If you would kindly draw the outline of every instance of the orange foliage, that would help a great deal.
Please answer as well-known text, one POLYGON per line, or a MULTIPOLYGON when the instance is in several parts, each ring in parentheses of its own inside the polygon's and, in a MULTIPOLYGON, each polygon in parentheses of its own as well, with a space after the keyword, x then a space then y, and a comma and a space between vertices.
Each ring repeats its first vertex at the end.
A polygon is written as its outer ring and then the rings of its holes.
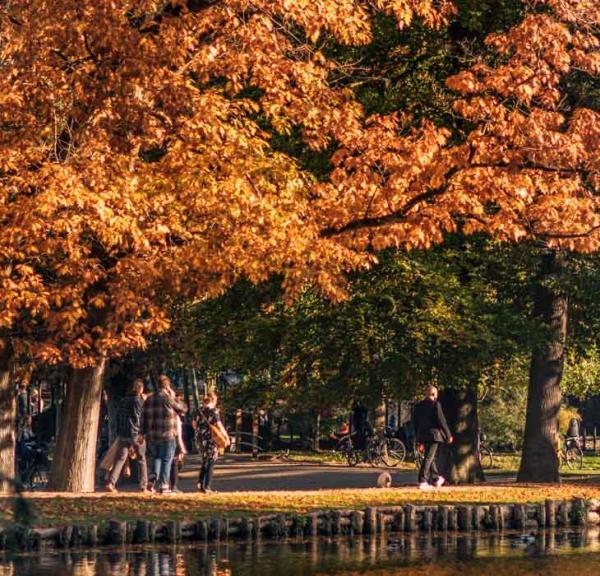
POLYGON ((551 245, 584 250, 597 249, 600 222, 594 193, 600 184, 600 123, 596 112, 582 108, 567 115, 561 108, 561 79, 574 67, 596 75, 599 71, 598 41, 591 28, 600 18, 595 0, 546 0, 554 14, 532 14, 507 34, 491 36, 488 43, 505 56, 505 63, 493 69, 482 63, 448 81, 463 97, 456 110, 477 125, 463 145, 448 146, 449 133, 427 122, 417 128, 401 114, 366 119, 352 92, 328 82, 337 63, 325 56, 319 43, 325 37, 350 45, 370 42, 372 15, 379 10, 395 16, 402 27, 419 18, 432 27, 443 25, 455 10, 447 0, 225 0, 220 2, 137 0, 30 0, 4 3, 0 9, 0 225, 0 330, 12 337, 14 348, 45 362, 68 361, 76 367, 92 363, 100 355, 115 355, 145 345, 147 337, 168 328, 168 304, 175 295, 202 299, 220 293, 243 275, 255 283, 279 272, 290 294, 311 282, 332 298, 343 297, 343 272, 372 263, 371 250, 389 246, 428 247, 465 220, 467 231, 486 230, 502 239, 543 238, 551 245), (338 147, 330 180, 319 184, 290 157, 273 149, 259 117, 283 134, 297 128, 308 146, 317 151, 335 143, 338 147))
POLYGON ((572 110, 565 105, 562 81, 574 70, 592 75, 600 74, 600 42, 596 36, 600 19, 600 6, 596 1, 539 0, 534 4, 550 6, 554 13, 532 13, 506 34, 492 34, 486 41, 503 59, 494 68, 483 61, 447 80, 448 86, 463 95, 454 109, 475 126, 460 145, 446 146, 447 133, 425 122, 419 129, 407 129, 408 120, 394 116, 372 119, 360 139, 355 139, 334 155, 336 166, 331 182, 321 186, 318 207, 331 223, 324 236, 343 235, 345 244, 361 251, 370 246, 379 249, 387 246, 424 247, 441 240, 445 232, 456 230, 460 223, 462 232, 484 231, 502 240, 517 241, 528 239, 543 240, 548 246, 590 252, 600 248, 600 208, 597 195, 600 190, 600 113, 583 107, 572 110))

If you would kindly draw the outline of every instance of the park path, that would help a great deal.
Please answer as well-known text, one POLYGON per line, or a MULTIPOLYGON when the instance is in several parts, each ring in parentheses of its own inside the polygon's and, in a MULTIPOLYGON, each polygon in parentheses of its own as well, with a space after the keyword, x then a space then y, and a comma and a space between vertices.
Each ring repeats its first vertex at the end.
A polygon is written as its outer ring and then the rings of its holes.
MULTIPOLYGON (((276 461, 258 461, 245 457, 233 457, 229 455, 221 458, 216 467, 212 487, 219 492, 258 491, 274 491, 355 488, 371 488, 376 487, 378 475, 387 470, 392 475, 392 486, 412 485, 416 483, 417 476, 415 468, 380 469, 362 465, 354 468, 341 465, 276 461)), ((189 455, 180 477, 179 488, 185 492, 190 492, 196 490, 199 461, 197 455, 189 455)), ((505 481, 511 477, 504 475, 500 476, 494 475, 490 478, 505 481)))

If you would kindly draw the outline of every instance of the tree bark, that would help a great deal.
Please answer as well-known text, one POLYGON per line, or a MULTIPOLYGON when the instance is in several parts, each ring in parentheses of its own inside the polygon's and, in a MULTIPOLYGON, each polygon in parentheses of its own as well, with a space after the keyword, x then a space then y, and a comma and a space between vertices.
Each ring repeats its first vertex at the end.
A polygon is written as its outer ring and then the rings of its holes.
POLYGON ((473 387, 461 390, 448 390, 443 392, 442 405, 454 440, 452 445, 446 445, 446 458, 443 467, 447 479, 453 484, 470 484, 485 480, 484 474, 477 453, 478 432, 477 393, 473 387))
POLYGON ((561 401, 561 393, 560 384, 563 372, 568 313, 568 297, 560 288, 559 277, 563 264, 559 254, 553 252, 544 256, 541 272, 535 292, 534 313, 548 327, 549 333, 547 341, 533 351, 531 362, 523 450, 517 480, 521 482, 556 482, 560 481, 559 470, 559 460, 557 451, 558 417, 561 401))
POLYGON ((16 422, 16 402, 15 391, 12 385, 10 376, 11 372, 11 349, 0 341, 0 493, 4 494, 14 491, 15 468, 16 422))
POLYGON ((375 408, 374 413, 374 427, 375 431, 379 433, 383 433, 387 424, 386 419, 386 400, 382 396, 379 401, 375 408))
POLYGON ((52 490, 68 492, 93 492, 95 488, 95 469, 96 451, 104 375, 106 360, 93 367, 82 369, 72 369, 67 387, 66 396, 63 403, 63 410, 55 454, 52 466, 49 485, 52 490))
POLYGON ((314 414, 313 427, 313 449, 316 453, 320 451, 320 437, 321 419, 321 415, 318 411, 314 414))

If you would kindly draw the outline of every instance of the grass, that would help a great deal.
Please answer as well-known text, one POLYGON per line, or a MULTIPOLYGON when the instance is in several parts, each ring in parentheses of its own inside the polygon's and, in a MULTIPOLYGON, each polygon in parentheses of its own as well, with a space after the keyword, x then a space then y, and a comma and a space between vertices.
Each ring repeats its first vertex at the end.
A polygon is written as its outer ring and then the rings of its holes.
MULTIPOLYGON (((568 499, 576 497, 600 498, 600 486, 577 484, 568 482, 558 485, 522 485, 512 484, 450 487, 424 493, 412 487, 391 489, 353 489, 276 492, 235 492, 206 495, 194 494, 183 494, 163 497, 137 494, 109 494, 103 493, 79 495, 55 493, 39 493, 27 495, 35 512, 35 524, 46 526, 98 522, 111 519, 122 520, 144 518, 149 520, 182 519, 211 515, 269 514, 275 512, 305 513, 312 510, 337 508, 354 509, 375 506, 395 505, 409 502, 417 504, 424 503, 447 504, 472 503, 517 503, 538 502, 547 499, 568 499)), ((0 518, 5 522, 11 522, 13 498, 0 498, 0 518)))
MULTIPOLYGON (((234 492, 205 495, 190 493, 165 497, 129 493, 109 494, 103 493, 79 495, 54 493, 34 493, 26 495, 35 513, 35 524, 46 526, 143 518, 150 520, 185 519, 206 515, 237 516, 243 514, 266 514, 278 512, 303 513, 318 509, 347 508, 351 509, 407 503, 515 503, 536 502, 548 499, 567 499, 575 497, 600 498, 600 481, 594 477, 600 473, 600 456, 584 456, 584 470, 570 470, 564 467, 561 471, 565 479, 561 485, 521 485, 509 482, 497 483, 505 475, 515 474, 519 463, 519 454, 497 454, 491 476, 496 476, 493 484, 474 486, 449 487, 425 494, 412 487, 403 487, 384 490, 378 489, 352 489, 292 491, 234 492), (581 476, 588 477, 582 481, 581 476)), ((344 460, 328 451, 320 454, 292 453, 286 456, 286 460, 344 466, 344 460)), ((13 498, 0 496, 0 522, 11 523, 13 498)), ((415 470, 413 462, 405 462, 399 468, 415 470)))
MULTIPOLYGON (((318 453, 292 452, 285 458, 289 461, 300 463, 301 462, 320 463, 328 465, 338 465, 342 466, 346 465, 346 461, 341 454, 329 451, 318 453)), ((520 453, 498 453, 494 455, 494 466, 491 470, 495 473, 516 474, 519 467, 520 459, 520 453)), ((600 455, 589 455, 585 454, 583 461, 583 467, 581 470, 575 469, 570 469, 565 466, 560 467, 562 476, 577 476, 583 474, 600 474, 600 455)), ((414 463, 411 461, 406 461, 399 465, 396 469, 406 469, 410 470, 414 469, 414 463)))

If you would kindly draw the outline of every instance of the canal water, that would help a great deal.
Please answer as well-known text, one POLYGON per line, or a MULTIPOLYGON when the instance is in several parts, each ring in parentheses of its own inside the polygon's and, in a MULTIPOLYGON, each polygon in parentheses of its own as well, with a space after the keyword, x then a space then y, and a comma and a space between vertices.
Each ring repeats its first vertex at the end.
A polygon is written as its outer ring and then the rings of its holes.
POLYGON ((366 574, 379 576, 600 576, 600 532, 596 530, 581 531, 546 531, 535 534, 476 535, 472 534, 427 535, 390 535, 373 538, 341 538, 280 542, 265 541, 245 544, 224 543, 217 545, 112 548, 80 551, 58 551, 0 557, 0 576, 312 576, 356 576, 366 574))

